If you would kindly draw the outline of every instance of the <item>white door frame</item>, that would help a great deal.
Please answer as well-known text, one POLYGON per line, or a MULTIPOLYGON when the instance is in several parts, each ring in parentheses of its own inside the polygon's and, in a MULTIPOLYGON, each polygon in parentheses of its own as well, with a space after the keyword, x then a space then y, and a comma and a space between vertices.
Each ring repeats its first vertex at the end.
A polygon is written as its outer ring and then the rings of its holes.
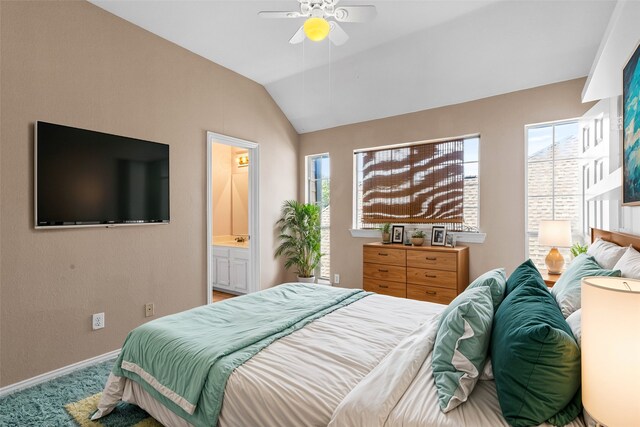
POLYGON ((211 246, 212 236, 212 154, 212 144, 216 143, 248 149, 249 163, 248 177, 249 183, 248 199, 249 211, 249 227, 248 232, 250 236, 250 259, 248 293, 260 290, 259 282, 260 278, 260 254, 259 209, 259 144, 246 140, 207 131, 207 210, 207 236, 206 240, 207 266, 207 304, 212 303, 212 250, 211 246))

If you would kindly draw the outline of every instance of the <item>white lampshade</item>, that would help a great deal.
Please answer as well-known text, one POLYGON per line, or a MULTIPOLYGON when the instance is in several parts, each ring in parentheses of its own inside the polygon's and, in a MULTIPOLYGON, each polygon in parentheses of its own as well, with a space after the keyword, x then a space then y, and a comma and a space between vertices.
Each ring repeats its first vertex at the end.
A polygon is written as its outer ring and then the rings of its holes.
POLYGON ((585 409, 596 421, 607 426, 640 426, 640 281, 621 278, 599 277, 589 277, 582 280, 581 348, 582 360, 582 398, 585 409))
POLYGON ((542 220, 539 225, 539 235, 538 240, 540 245, 554 247, 570 247, 572 238, 571 235, 571 222, 562 220, 542 220))

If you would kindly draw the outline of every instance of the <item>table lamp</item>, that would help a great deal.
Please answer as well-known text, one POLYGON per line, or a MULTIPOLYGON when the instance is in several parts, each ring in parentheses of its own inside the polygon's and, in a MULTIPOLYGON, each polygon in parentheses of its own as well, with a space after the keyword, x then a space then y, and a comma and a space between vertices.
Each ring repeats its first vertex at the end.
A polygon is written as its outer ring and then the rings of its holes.
POLYGON ((562 220, 542 220, 539 225, 539 236, 538 241, 541 246, 551 246, 552 248, 545 259, 545 263, 550 274, 560 274, 565 263, 562 254, 558 251, 558 247, 571 247, 571 222, 562 220))
POLYGON ((582 399, 584 407, 592 418, 600 424, 611 427, 640 426, 640 326, 640 281, 622 278, 602 277, 589 277, 582 279, 581 298, 582 313, 581 338, 582 399))

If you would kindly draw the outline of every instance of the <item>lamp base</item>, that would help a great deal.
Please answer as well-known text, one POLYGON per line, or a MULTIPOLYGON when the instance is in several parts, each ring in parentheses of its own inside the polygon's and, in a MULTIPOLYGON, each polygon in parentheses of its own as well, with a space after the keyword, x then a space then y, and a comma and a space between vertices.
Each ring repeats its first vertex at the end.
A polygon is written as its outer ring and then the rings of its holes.
POLYGON ((565 263, 564 259, 562 255, 555 246, 550 251, 545 259, 545 263, 547 267, 548 273, 553 274, 561 274, 563 268, 565 263))

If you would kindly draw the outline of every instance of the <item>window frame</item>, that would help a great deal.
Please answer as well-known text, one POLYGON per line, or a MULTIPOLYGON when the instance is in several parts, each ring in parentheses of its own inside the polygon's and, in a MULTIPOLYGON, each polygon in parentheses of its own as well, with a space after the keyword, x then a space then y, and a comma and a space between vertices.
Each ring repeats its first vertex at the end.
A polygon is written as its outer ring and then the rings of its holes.
MULTIPOLYGON (((352 233, 360 231, 364 232, 378 230, 382 224, 371 224, 371 227, 363 228, 358 222, 358 167, 357 154, 366 151, 401 148, 420 144, 424 144, 444 142, 454 140, 463 140, 478 139, 478 152, 476 161, 463 161, 463 167, 474 162, 478 167, 477 181, 478 193, 478 199, 475 207, 477 214, 477 223, 474 227, 475 231, 464 230, 462 232, 471 233, 480 233, 480 202, 481 198, 480 193, 480 187, 481 179, 480 175, 481 153, 480 149, 482 138, 480 133, 474 133, 458 136, 418 141, 361 148, 353 150, 352 169, 353 178, 352 189, 352 233)), ((403 223, 399 222, 393 224, 406 226, 404 228, 429 229, 435 225, 444 225, 448 228, 456 224, 444 223, 403 223)), ((466 226, 462 223, 463 228, 466 226)), ((461 233, 456 230, 455 232, 461 233)))
MULTIPOLYGON (((311 163, 317 159, 327 158, 329 161, 329 178, 320 178, 319 181, 329 181, 329 189, 331 185, 331 160, 330 155, 327 151, 322 153, 312 154, 305 156, 305 203, 312 203, 317 204, 317 202, 312 202, 310 199, 311 191, 311 181, 317 182, 319 179, 312 179, 309 174, 311 163)), ((329 276, 327 277, 321 275, 321 263, 316 269, 315 274, 318 279, 323 280, 330 280, 331 272, 329 271, 329 276)), ((322 224, 322 205, 320 214, 321 218, 321 230, 327 230, 330 236, 331 230, 331 220, 329 216, 329 226, 323 227, 322 224)), ((331 269, 331 260, 330 249, 329 253, 325 255, 329 260, 329 270, 331 269)), ((327 206, 331 209, 331 203, 327 206)))
MULTIPOLYGON (((529 240, 531 238, 538 237, 538 232, 529 231, 529 180, 529 156, 528 152, 529 146, 529 141, 528 130, 537 128, 552 127, 552 145, 555 145, 555 127, 575 123, 578 127, 578 132, 576 135, 579 139, 579 148, 580 152, 576 158, 580 160, 580 155, 585 151, 585 137, 588 143, 590 131, 585 136, 584 129, 580 125, 580 118, 565 119, 524 125, 524 238, 525 242, 524 249, 524 257, 529 258, 530 249, 529 240), (582 139, 580 134, 582 131, 582 139)), ((552 149, 552 186, 551 190, 552 206, 552 220, 555 219, 556 211, 556 188, 555 184, 556 180, 555 167, 555 149, 552 149)), ((581 198, 581 208, 579 209, 580 221, 582 225, 584 214, 584 192, 582 188, 578 194, 574 195, 581 198)), ((585 169, 580 168, 580 175, 584 176, 585 169)), ((586 172, 591 176, 591 168, 586 172)), ((537 196, 540 197, 550 197, 548 196, 537 196)), ((576 235, 572 231, 572 236, 576 235)), ((543 163, 542 161, 535 163, 543 163)))

